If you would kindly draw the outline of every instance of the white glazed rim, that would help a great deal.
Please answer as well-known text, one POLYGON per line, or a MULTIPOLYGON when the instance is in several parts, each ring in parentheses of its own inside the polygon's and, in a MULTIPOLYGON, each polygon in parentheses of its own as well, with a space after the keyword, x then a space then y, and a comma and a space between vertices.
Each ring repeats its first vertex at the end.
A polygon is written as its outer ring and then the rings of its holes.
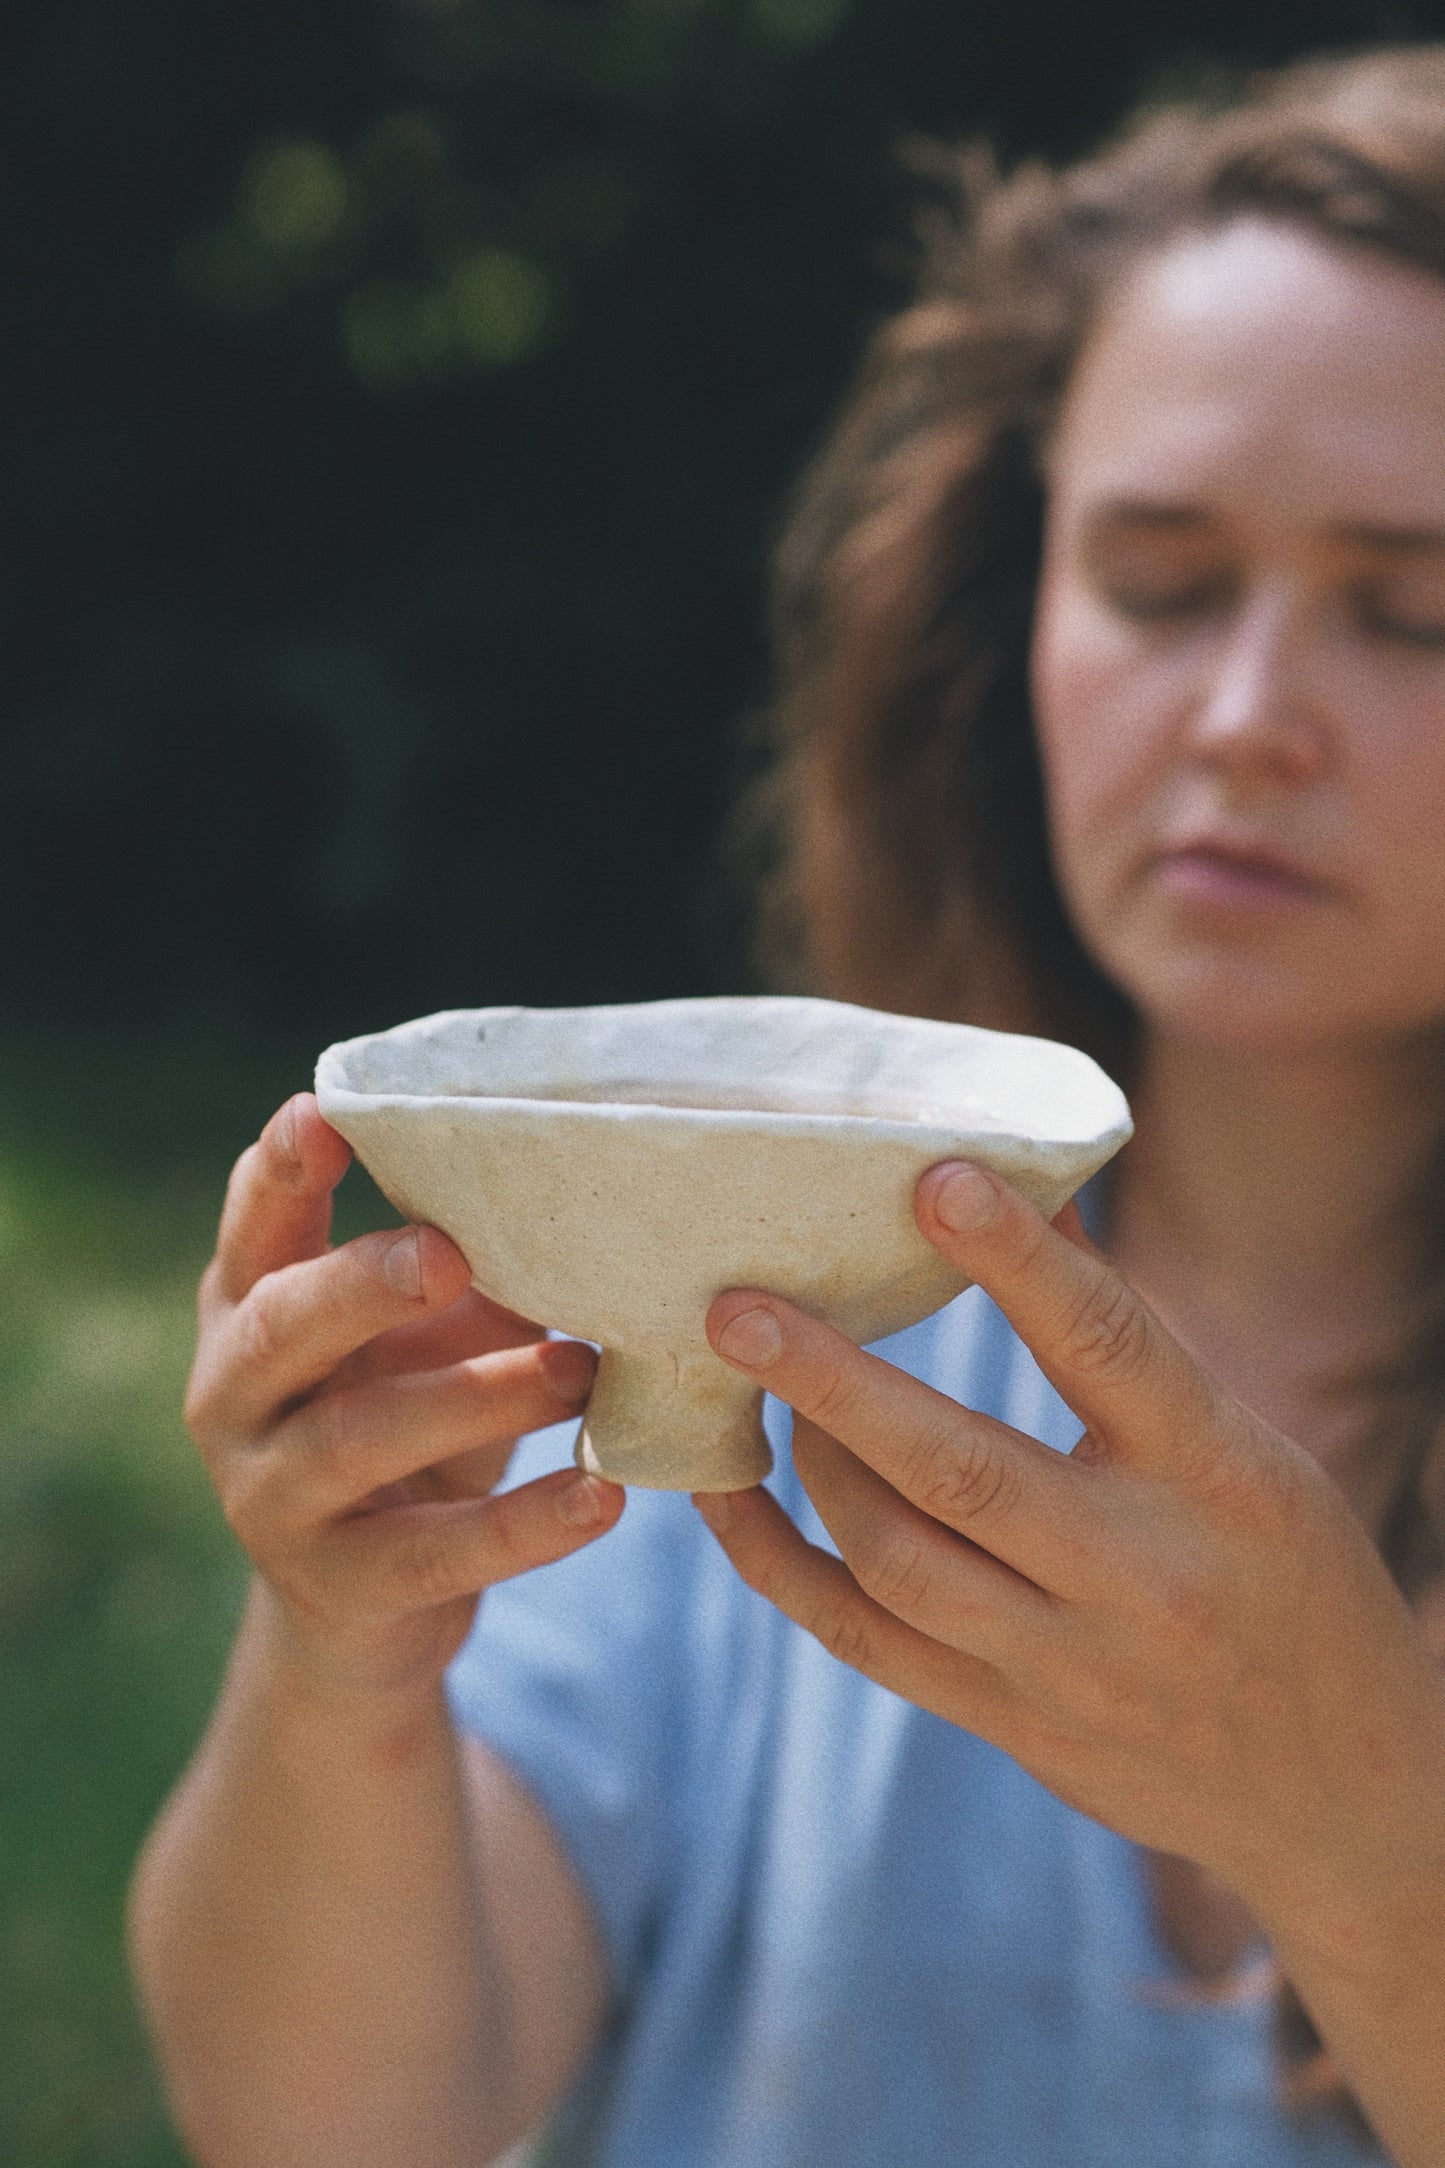
MULTIPOLYGON (((456 1019, 533 1013, 561 1017, 586 1014, 585 1006, 528 1011, 522 1004, 501 1007, 445 1010, 380 1031, 360 1034, 326 1048, 317 1063, 315 1086, 321 1108, 367 1115, 389 1110, 492 1111, 547 1118, 564 1111, 569 1117, 605 1125, 640 1120, 676 1129, 695 1127, 760 1130, 782 1135, 826 1134, 845 1127, 869 1133, 880 1142, 937 1140, 941 1148, 957 1148, 961 1140, 1015 1148, 1114 1150, 1131 1136, 1133 1125, 1120 1088, 1081 1050, 1031 1035, 1010 1035, 1025 1044, 1045 1047, 1080 1064, 1094 1094, 1115 1099, 1119 1115, 1099 1126, 1062 1133, 1010 1123, 981 1123, 934 1109, 920 1118, 858 1112, 674 1105, 663 1101, 576 1100, 522 1093, 361 1091, 345 1078, 352 1053, 382 1041, 404 1039, 456 1019)), ((740 1009, 765 996, 714 997, 709 1006, 734 999, 740 1009)), ((854 1005, 819 1001, 818 1006, 846 1008, 854 1005)), ((664 1004, 607 1005, 643 1009, 664 1004)), ((665 1006, 692 1006, 686 998, 665 1006)), ((940 1020, 897 1018, 898 1023, 940 1020)))

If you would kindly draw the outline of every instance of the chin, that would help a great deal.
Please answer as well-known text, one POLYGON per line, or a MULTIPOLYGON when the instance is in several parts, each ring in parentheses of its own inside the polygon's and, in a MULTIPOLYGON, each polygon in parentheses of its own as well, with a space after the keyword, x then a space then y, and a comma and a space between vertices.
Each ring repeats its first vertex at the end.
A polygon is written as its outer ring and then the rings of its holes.
POLYGON ((1305 979, 1238 955, 1182 958, 1147 969, 1111 968, 1110 973, 1134 1005, 1145 1028, 1219 1052, 1282 1058, 1324 1052, 1365 1036, 1390 1036, 1384 1025, 1357 1013, 1345 1013, 1339 1000, 1340 986, 1322 987, 1313 973, 1305 979))

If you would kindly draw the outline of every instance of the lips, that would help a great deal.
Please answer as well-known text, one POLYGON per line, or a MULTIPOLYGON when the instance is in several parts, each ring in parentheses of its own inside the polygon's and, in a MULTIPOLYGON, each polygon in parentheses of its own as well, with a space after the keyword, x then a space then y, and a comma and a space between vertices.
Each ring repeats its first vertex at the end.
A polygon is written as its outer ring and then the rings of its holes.
POLYGON ((1224 839, 1202 837, 1185 841, 1162 852, 1154 862, 1155 879, 1164 893, 1177 902, 1209 910, 1262 914, 1301 909, 1328 899, 1333 888, 1294 859, 1268 845, 1257 846, 1224 839))

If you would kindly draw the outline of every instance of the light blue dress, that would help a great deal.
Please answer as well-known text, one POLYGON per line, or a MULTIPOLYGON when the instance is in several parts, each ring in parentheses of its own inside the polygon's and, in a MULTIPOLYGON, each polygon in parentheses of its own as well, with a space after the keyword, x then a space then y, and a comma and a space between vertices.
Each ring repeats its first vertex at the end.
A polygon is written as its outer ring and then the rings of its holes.
MULTIPOLYGON (((574 1558, 491 1591, 448 1679, 457 1720, 502 1755, 545 1807, 592 1899, 616 1980, 615 2020, 544 2156, 573 2168, 1358 2168, 1371 2158, 1329 2121, 1295 2122, 1275 2105, 1269 1995, 1226 2007, 1179 2000, 1180 1973, 1153 1933, 1140 1856, 1133 1845, 1060 1803, 1001 1752, 849 1671, 742 1585, 684 1497, 633 1491, 618 1529, 574 1558)), ((1067 1451, 1080 1428, 991 1303, 976 1289, 878 1351, 953 1395, 1067 1451)), ((787 1411, 771 1407, 776 1493, 814 1541, 826 1540, 786 1454, 787 1411)), ((524 1440, 512 1481, 568 1460, 575 1425, 524 1440)))

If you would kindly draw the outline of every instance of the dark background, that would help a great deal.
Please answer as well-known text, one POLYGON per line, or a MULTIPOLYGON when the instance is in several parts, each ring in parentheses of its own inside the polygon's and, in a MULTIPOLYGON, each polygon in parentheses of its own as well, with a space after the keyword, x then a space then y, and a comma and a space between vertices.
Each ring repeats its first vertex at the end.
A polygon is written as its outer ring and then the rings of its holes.
POLYGON ((782 501, 874 321, 902 292, 888 263, 908 225, 895 151, 913 133, 985 132, 1008 154, 1081 150, 1140 93, 1324 43, 1431 32, 1445 12, 1348 0, 1049 8, 1030 0, 254 0, 54 0, 15 36, 0 95, 12 522, 0 842, 0 991, 14 1018, 95 1027, 234 1026, 313 1043, 437 1005, 639 997, 738 985, 747 974, 737 902, 716 870, 718 820, 748 763, 739 725, 765 692, 764 564, 782 501))
MULTIPOLYGON (((1135 100, 1326 45, 1445 33, 1445 6, 1252 0, 1052 8, 1027 0, 141 0, 49 0, 9 27, 0 79, 0 446, 6 505, 0 846, 0 2159, 7 2168, 180 2168, 126 1978, 121 1902, 136 1846, 205 1722, 244 1589, 244 1565, 179 1421, 194 1302, 229 1161, 330 1040, 441 1006, 644 997, 747 986, 746 913, 718 839, 751 764, 746 725, 766 696, 765 565, 784 499, 876 320, 898 301, 909 204, 897 153, 910 136, 986 133, 1007 156, 1080 151, 1135 100)), ((342 1189, 341 1236, 379 1209, 354 1175, 342 1189)))

